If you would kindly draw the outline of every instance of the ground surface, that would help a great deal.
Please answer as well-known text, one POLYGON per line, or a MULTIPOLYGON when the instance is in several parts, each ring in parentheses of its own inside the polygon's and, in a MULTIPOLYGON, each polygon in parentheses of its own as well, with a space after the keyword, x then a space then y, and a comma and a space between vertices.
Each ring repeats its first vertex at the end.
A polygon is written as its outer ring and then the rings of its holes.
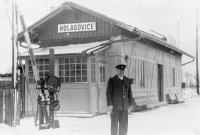
MULTIPOLYGON (((129 128, 128 135, 200 135, 200 96, 197 96, 196 92, 193 90, 186 89, 183 96, 185 100, 185 103, 179 104, 175 104, 162 107, 150 110, 139 112, 134 112, 129 115, 129 128)), ((63 117, 57 117, 57 120, 59 120, 60 128, 43 130, 38 130, 38 125, 36 128, 34 125, 34 121, 32 117, 28 117, 21 119, 21 123, 20 126, 14 127, 10 127, 4 124, 0 124, 0 135, 110 135, 110 118, 108 114, 104 115, 98 116, 91 118, 63 117)))

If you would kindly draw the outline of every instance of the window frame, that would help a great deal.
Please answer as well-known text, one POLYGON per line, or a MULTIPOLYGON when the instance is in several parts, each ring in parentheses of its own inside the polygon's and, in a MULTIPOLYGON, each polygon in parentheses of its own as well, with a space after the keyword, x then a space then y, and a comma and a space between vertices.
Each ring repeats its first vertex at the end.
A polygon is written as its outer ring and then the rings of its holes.
MULTIPOLYGON (((49 74, 49 59, 47 58, 37 58, 36 61, 37 66, 39 74, 40 79, 44 79, 42 80, 46 79, 46 78, 49 74), (41 63, 41 60, 43 60, 43 63, 41 63)), ((32 65, 31 60, 28 60, 28 65, 27 63, 28 67, 28 82, 31 83, 35 83, 35 80, 34 73, 32 65), (32 75, 29 74, 32 73, 32 75)))
POLYGON ((88 83, 88 58, 86 57, 77 57, 74 56, 70 57, 62 57, 58 58, 58 78, 60 79, 61 83, 88 83), (63 67, 62 68, 62 69, 59 68, 63 67), (77 75, 78 74, 80 75, 77 75))

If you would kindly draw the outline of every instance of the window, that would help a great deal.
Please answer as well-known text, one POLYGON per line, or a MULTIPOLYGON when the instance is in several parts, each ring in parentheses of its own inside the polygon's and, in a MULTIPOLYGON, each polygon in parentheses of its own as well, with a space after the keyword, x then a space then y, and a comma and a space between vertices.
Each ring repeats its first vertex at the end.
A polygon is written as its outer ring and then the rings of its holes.
POLYGON ((92 83, 96 82, 95 75, 96 77, 95 72, 95 58, 93 57, 91 57, 91 82, 94 82, 92 83))
POLYGON ((141 67, 140 72, 140 86, 141 88, 145 88, 145 62, 144 61, 140 61, 140 69, 141 67))
MULTIPOLYGON (((39 77, 43 79, 47 78, 45 77, 48 76, 49 70, 49 59, 36 59, 37 66, 39 71, 39 77)), ((34 83, 35 82, 34 75, 31 62, 29 59, 28 72, 29 83, 34 83)))
POLYGON ((105 67, 104 66, 100 66, 100 82, 105 82, 105 67))
POLYGON ((59 59, 59 77, 60 81, 64 83, 73 82, 87 82, 87 58, 85 57, 74 57, 70 58, 63 58, 59 59))

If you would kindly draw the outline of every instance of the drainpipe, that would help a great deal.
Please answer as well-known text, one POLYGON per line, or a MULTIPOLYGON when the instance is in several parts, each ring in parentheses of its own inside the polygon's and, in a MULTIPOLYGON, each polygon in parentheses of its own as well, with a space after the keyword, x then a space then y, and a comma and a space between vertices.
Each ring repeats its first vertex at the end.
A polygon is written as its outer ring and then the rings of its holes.
POLYGON ((141 40, 139 39, 143 38, 142 34, 140 33, 138 38, 127 39, 117 40, 111 41, 108 43, 116 43, 121 42, 132 41, 141 40))
POLYGON ((190 57, 193 58, 193 60, 183 64, 180 66, 183 66, 190 63, 194 61, 194 58, 195 57, 190 57))

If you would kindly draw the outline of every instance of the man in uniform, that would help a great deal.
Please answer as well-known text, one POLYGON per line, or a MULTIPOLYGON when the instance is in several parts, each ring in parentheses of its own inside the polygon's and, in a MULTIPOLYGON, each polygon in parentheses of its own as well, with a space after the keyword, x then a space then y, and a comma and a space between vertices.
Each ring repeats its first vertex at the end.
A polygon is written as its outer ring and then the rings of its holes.
POLYGON ((122 64, 115 66, 117 73, 118 74, 113 77, 109 78, 107 86, 106 97, 107 97, 107 101, 108 111, 110 111, 111 119, 111 135, 126 135, 128 130, 128 111, 129 109, 132 110, 133 102, 131 88, 130 82, 128 78, 124 76, 124 71, 126 67, 126 65, 122 64))

